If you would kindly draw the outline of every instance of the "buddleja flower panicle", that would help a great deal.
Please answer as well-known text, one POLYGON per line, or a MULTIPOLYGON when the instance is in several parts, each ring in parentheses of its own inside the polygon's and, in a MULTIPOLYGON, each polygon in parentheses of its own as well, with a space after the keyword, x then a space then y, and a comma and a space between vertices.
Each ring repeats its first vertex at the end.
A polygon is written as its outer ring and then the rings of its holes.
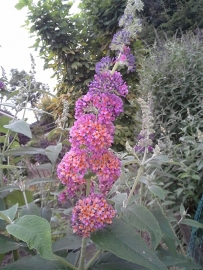
POLYGON ((130 36, 131 36, 130 32, 123 29, 123 30, 118 31, 116 34, 114 34, 113 38, 110 45, 110 49, 113 50, 117 51, 121 51, 122 49, 125 45, 129 45, 130 43, 130 36))
POLYGON ((111 72, 107 71, 100 74, 96 74, 94 77, 94 79, 89 85, 89 92, 93 92, 95 93, 102 92, 116 94, 125 97, 128 93, 128 87, 126 83, 126 82, 123 81, 121 73, 116 71, 112 74, 111 72))
POLYGON ((91 114, 87 114, 82 116, 74 123, 74 125, 70 131, 70 137, 69 141, 71 142, 72 146, 72 148, 77 149, 85 149, 91 151, 99 151, 102 149, 108 149, 111 145, 113 143, 114 137, 115 128, 111 121, 106 123, 100 122, 100 119, 97 118, 97 115, 91 114))
POLYGON ((96 115, 98 119, 98 121, 102 123, 113 122, 120 113, 123 112, 123 103, 122 99, 114 94, 106 93, 95 93, 89 92, 76 101, 75 110, 75 118, 77 119, 81 117, 81 116, 85 114, 92 113, 96 115))
POLYGON ((71 222, 72 220, 72 224, 73 232, 83 237, 89 237, 91 233, 99 229, 100 229, 104 228, 107 224, 111 224, 112 222, 112 218, 114 218, 116 214, 116 212, 111 205, 108 204, 105 198, 102 194, 92 194, 87 197, 78 201, 74 208, 73 207, 71 222))
POLYGON ((103 57, 96 65, 95 68, 95 72, 98 74, 102 73, 106 71, 110 71, 110 67, 113 65, 114 61, 114 59, 109 57, 110 56, 105 56, 107 57, 103 57))

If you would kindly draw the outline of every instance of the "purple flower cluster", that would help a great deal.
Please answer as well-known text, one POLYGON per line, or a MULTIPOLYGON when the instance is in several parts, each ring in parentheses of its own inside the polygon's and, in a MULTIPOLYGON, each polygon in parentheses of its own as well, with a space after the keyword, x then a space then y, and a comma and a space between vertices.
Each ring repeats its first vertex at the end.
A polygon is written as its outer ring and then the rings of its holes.
POLYGON ((100 62, 97 63, 95 68, 95 72, 98 74, 105 72, 103 71, 108 71, 113 64, 114 63, 114 59, 113 59, 108 56, 107 57, 103 57, 100 61, 100 62))
POLYGON ((123 29, 123 30, 118 31, 116 34, 114 34, 112 41, 110 45, 110 49, 113 50, 118 50, 118 51, 122 50, 123 46, 131 44, 130 43, 130 32, 123 29))
POLYGON ((123 81, 121 73, 116 71, 112 74, 111 72, 107 71, 97 75, 97 73, 94 77, 94 79, 89 85, 89 92, 98 93, 98 92, 111 93, 119 95, 125 97, 128 93, 128 87, 124 81, 123 81))
POLYGON ((73 210, 72 215, 72 220, 71 218, 72 224, 73 232, 76 233, 81 236, 85 237, 89 237, 91 233, 99 229, 100 229, 104 228, 106 224, 111 224, 112 222, 112 218, 115 217, 116 213, 112 206, 108 204, 105 198, 102 194, 92 194, 82 200, 79 200, 73 210))
POLYGON ((97 117, 98 121, 102 123, 113 122, 120 113, 123 112, 123 103, 121 98, 114 94, 106 93, 94 93, 90 92, 78 99, 75 106, 75 118, 77 119, 83 115, 86 114, 93 114, 97 115, 97 117))
POLYGON ((70 131, 70 137, 69 141, 71 142, 73 150, 74 149, 85 149, 89 151, 99 151, 103 149, 108 149, 111 145, 113 142, 114 138, 114 134, 115 128, 112 122, 101 123, 97 118, 97 116, 93 114, 85 114, 80 117, 74 124, 70 131))
POLYGON ((120 72, 115 71, 118 65, 128 65, 128 71, 133 71, 135 68, 135 59, 126 45, 130 43, 131 33, 125 30, 122 30, 114 35, 111 45, 111 49, 119 51, 119 57, 115 60, 107 56, 102 58, 100 62, 96 64, 94 80, 89 85, 89 91, 76 102, 75 111, 75 116, 76 120, 73 126, 70 130, 70 135, 71 149, 63 158, 57 169, 57 173, 60 180, 66 187, 59 197, 62 202, 68 197, 73 198, 81 198, 74 207, 72 213, 72 222, 73 232, 84 237, 89 237, 91 233, 98 229, 102 228, 107 224, 111 224, 112 220, 116 213, 112 206, 108 204, 105 198, 113 185, 120 175, 121 171, 121 162, 112 151, 109 150, 114 138, 115 127, 112 123, 123 110, 123 103, 121 97, 125 97, 128 93, 128 87, 123 80, 120 72), (115 63, 114 68, 110 71, 111 66, 115 63))
MULTIPOLYGON (((65 193, 71 198, 75 197, 76 195, 79 196, 79 194, 85 194, 86 182, 85 176, 91 171, 97 177, 99 185, 99 191, 106 195, 109 191, 114 183, 120 175, 120 168, 121 164, 119 159, 110 151, 106 150, 95 152, 88 152, 84 150, 80 150, 76 151, 72 149, 64 156, 57 169, 57 173, 60 180, 63 184, 67 186, 65 193)), ((91 186, 93 192, 95 184, 91 180, 91 186)))
POLYGON ((135 58, 133 54, 131 52, 129 47, 128 46, 124 46, 122 50, 121 52, 120 50, 119 57, 116 58, 116 62, 117 60, 120 64, 121 65, 126 65, 128 68, 127 72, 129 73, 130 72, 134 72, 136 67, 135 64, 135 58))

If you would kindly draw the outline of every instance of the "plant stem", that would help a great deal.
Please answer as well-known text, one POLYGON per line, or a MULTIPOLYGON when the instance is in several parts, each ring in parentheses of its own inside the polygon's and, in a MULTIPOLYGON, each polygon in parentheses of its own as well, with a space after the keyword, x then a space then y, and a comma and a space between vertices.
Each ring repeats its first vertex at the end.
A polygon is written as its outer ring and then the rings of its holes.
POLYGON ((79 266, 79 270, 85 270, 84 264, 85 260, 86 251, 87 237, 83 237, 82 241, 81 250, 80 259, 79 266))
POLYGON ((18 250, 13 250, 13 257, 15 261, 19 260, 20 258, 20 256, 18 250))
POLYGON ((22 191, 25 203, 26 207, 27 209, 28 207, 28 203, 26 195, 24 188, 22 191))
POLYGON ((116 62, 111 72, 112 75, 116 70, 119 64, 117 63, 119 62, 116 62))
POLYGON ((85 270, 89 270, 88 269, 98 256, 101 254, 102 250, 100 248, 86 265, 85 268, 85 270))
POLYGON ((140 192, 140 205, 142 205, 142 199, 143 187, 143 183, 141 181, 140 192))
POLYGON ((4 220, 9 224, 11 224, 12 223, 11 219, 2 213, 0 211, 0 217, 4 220))
POLYGON ((90 193, 90 186, 91 180, 89 177, 86 181, 86 195, 87 197, 90 193))
MULTIPOLYGON (((3 187, 4 185, 3 174, 3 170, 4 169, 0 168, 0 187, 3 187)), ((0 166, 2 163, 2 157, 0 157, 0 166)))
POLYGON ((73 270, 79 270, 79 269, 64 259, 62 257, 55 255, 55 256, 59 261, 73 270))
POLYGON ((132 188, 128 197, 128 198, 124 204, 125 209, 126 208, 130 201, 131 197, 132 197, 136 187, 139 181, 140 177, 143 172, 143 165, 140 165, 139 170, 138 168, 138 173, 132 188))

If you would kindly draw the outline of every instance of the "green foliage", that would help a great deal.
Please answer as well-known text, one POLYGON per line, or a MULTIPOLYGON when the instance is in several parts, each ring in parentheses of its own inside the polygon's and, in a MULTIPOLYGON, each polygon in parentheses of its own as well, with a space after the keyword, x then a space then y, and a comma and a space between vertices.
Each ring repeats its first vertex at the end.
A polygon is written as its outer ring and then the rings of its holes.
POLYGON ((68 268, 61 263, 57 261, 52 261, 44 259, 37 255, 35 256, 27 257, 10 264, 5 266, 6 267, 2 267, 3 270, 14 270, 12 269, 19 270, 31 270, 29 269, 36 270, 42 269, 45 270, 68 270, 71 268, 68 268))
POLYGON ((136 263, 149 269, 156 270, 160 269, 161 270, 165 270, 167 269, 156 256, 149 248, 144 242, 142 238, 137 234, 131 226, 121 220, 117 219, 118 220, 114 220, 112 225, 103 230, 98 231, 92 235, 91 239, 101 248, 108 251, 112 252, 119 257, 128 261, 136 263))
POLYGON ((156 249, 161 240, 162 236, 162 233, 160 229, 159 225, 157 221, 151 212, 145 207, 137 204, 138 205, 130 205, 126 208, 122 208, 123 217, 124 221, 125 221, 141 231, 146 231, 150 233, 151 239, 151 244, 153 249, 156 249))
MULTIPOLYGON (((52 68, 54 72, 53 76, 57 76, 58 82, 56 87, 57 95, 65 94, 70 106, 69 113, 69 120, 70 127, 73 123, 74 115, 74 108, 75 102, 81 95, 86 93, 88 85, 93 78, 95 66, 95 63, 100 60, 102 56, 109 55, 116 57, 110 52, 109 47, 112 37, 118 29, 118 21, 123 13, 127 1, 110 0, 112 1, 104 1, 94 0, 93 2, 88 0, 84 1, 80 4, 81 9, 81 13, 70 17, 69 11, 72 4, 61 1, 44 1, 40 0, 36 5, 32 4, 28 4, 29 13, 25 25, 30 27, 30 33, 35 33, 37 36, 36 42, 33 47, 40 50, 40 55, 45 61, 45 68, 52 68)), ((118 150, 123 150, 126 140, 134 141, 134 127, 139 125, 135 118, 138 107, 134 101, 137 93, 134 84, 138 82, 138 78, 137 74, 126 74, 126 72, 122 72, 124 77, 130 86, 130 93, 124 103, 125 108, 124 112, 116 122, 116 128, 117 128, 114 146, 118 150)), ((132 51, 136 52, 136 41, 132 46, 132 51)), ((58 114, 58 109, 56 108, 54 114, 58 114)))
POLYGON ((17 133, 20 133, 30 138, 32 138, 32 136, 30 128, 28 124, 23 120, 17 120, 8 125, 4 125, 4 127, 8 129, 17 133))
POLYGON ((126 270, 138 270, 136 269, 143 270, 147 270, 148 268, 140 266, 141 265, 135 264, 133 263, 122 259, 109 252, 106 252, 90 267, 90 270, 121 270, 119 269, 126 270))
POLYGON ((168 135, 172 135, 176 143, 185 132, 190 135, 196 132, 196 128, 202 130, 203 124, 201 111, 201 101, 203 85, 202 76, 203 61, 202 54, 202 42, 198 36, 185 35, 180 39, 176 38, 166 41, 151 51, 150 55, 143 64, 142 70, 140 73, 140 91, 147 93, 151 92, 153 96, 154 115, 156 120, 155 127, 156 132, 160 135, 161 133, 160 126, 163 130, 165 129, 168 135))
POLYGON ((40 217, 33 215, 27 215, 17 219, 14 223, 7 225, 6 230, 15 237, 27 243, 30 249, 35 248, 39 253, 42 258, 50 260, 54 260, 56 259, 53 254, 52 252, 51 245, 51 232, 49 222, 44 219, 40 217))
POLYGON ((152 1, 144 0, 145 7, 143 14, 143 28, 142 32, 140 36, 147 44, 151 45, 155 42, 155 38, 158 41, 160 37, 163 38, 166 36, 169 38, 173 37, 176 34, 179 38, 183 32, 184 33, 191 31, 196 34, 203 26, 203 22, 201 10, 203 5, 201 0, 180 0, 178 1, 174 0, 170 1, 166 0, 160 0, 152 1), (158 35, 157 37, 156 32, 158 35))

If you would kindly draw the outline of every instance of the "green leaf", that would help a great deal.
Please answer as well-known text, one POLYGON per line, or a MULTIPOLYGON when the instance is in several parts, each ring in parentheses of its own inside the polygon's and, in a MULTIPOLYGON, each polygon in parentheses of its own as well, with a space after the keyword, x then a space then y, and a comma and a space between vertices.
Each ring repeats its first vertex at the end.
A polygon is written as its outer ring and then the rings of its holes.
POLYGON ((19 148, 14 148, 6 151, 5 150, 4 155, 8 156, 9 155, 27 155, 40 154, 44 154, 45 156, 45 149, 41 148, 37 148, 33 147, 24 146, 19 148))
POLYGON ((8 186, 1 188, 0 189, 0 193, 2 193, 8 191, 12 192, 14 190, 19 190, 20 189, 18 185, 8 185, 8 186))
POLYGON ((29 248, 31 249, 35 248, 42 258, 50 260, 55 260, 54 254, 52 253, 51 242, 51 230, 49 222, 43 218, 33 215, 27 215, 17 219, 13 224, 10 224, 6 226, 7 231, 15 237, 22 241, 26 242, 29 248))
POLYGON ((201 180, 200 176, 199 175, 195 175, 195 174, 191 176, 192 179, 197 180, 201 180))
POLYGON ((7 124, 11 121, 12 117, 5 116, 1 116, 0 119, 0 131, 1 133, 5 133, 6 134, 8 130, 6 128, 2 127, 7 124))
POLYGON ((42 258, 39 256, 30 256, 32 257, 27 257, 16 261, 7 265, 6 266, 1 268, 1 270, 71 270, 71 269, 58 261, 54 261, 46 260, 42 258))
POLYGON ((55 165, 56 159, 57 161, 58 156, 62 149, 62 143, 60 143, 56 145, 55 146, 51 145, 46 148, 46 154, 49 159, 53 165, 54 163, 55 165))
POLYGON ((35 178, 33 179, 28 179, 30 180, 26 181, 25 186, 28 187, 32 185, 40 184, 45 183, 57 183, 58 181, 57 179, 45 178, 35 178))
POLYGON ((150 190, 151 194, 152 193, 156 196, 162 200, 164 200, 165 196, 164 190, 160 187, 155 185, 152 185, 147 188, 150 190))
POLYGON ((19 247, 19 243, 6 236, 5 236, 2 234, 0 234, 0 254, 6 253, 13 250, 17 250, 19 247))
POLYGON ((21 2, 22 3, 17 3, 15 6, 16 9, 19 10, 20 10, 26 6, 25 4, 21 2))
POLYGON ((52 171, 53 167, 54 166, 50 163, 44 163, 46 164, 42 164, 35 167, 36 169, 43 170, 47 170, 52 171))
POLYGON ((4 165, 0 164, 0 168, 3 169, 11 169, 20 168, 24 168, 22 166, 8 165, 4 165))
POLYGON ((119 257, 125 260, 135 263, 152 270, 168 270, 163 264, 157 257, 153 251, 149 248, 140 236, 140 235, 135 232, 135 229, 128 224, 123 221, 119 219, 114 219, 112 226, 107 226, 104 230, 99 230, 92 234, 91 238, 101 249, 105 250, 110 251, 119 257))
POLYGON ((27 206, 23 206, 20 212, 19 216, 32 215, 41 216, 40 210, 38 206, 33 202, 29 203, 27 206))
MULTIPOLYGON (((11 208, 10 208, 6 210, 0 211, 0 213, 1 213, 7 217, 12 221, 14 220, 12 219, 14 219, 18 209, 18 204, 13 205, 11 208)), ((1 217, 0 215, 0 219, 4 219, 1 217)))
POLYGON ((66 249, 71 250, 77 249, 81 247, 82 238, 76 235, 68 235, 70 236, 66 236, 60 239, 53 243, 52 248, 53 252, 55 252, 57 251, 66 249))
POLYGON ((203 224, 197 221, 190 219, 184 219, 179 223, 182 224, 183 224, 198 228, 203 228, 203 224))
MULTIPOLYGON (((14 190, 5 197, 4 196, 4 201, 7 207, 9 207, 17 203, 18 203, 19 206, 24 206, 25 204, 25 200, 23 194, 21 190, 14 190)), ((25 192, 28 203, 32 202, 33 200, 33 195, 31 191, 27 190, 25 192)))
POLYGON ((32 138, 32 134, 29 126, 24 120, 17 120, 12 123, 7 125, 4 125, 4 127, 9 129, 10 130, 15 132, 20 133, 30 138, 32 138))
POLYGON ((90 270, 139 270, 147 270, 150 268, 143 267, 141 266, 128 261, 122 260, 124 259, 119 258, 113 254, 108 252, 106 252, 96 261, 94 263, 90 268, 90 270))
POLYGON ((184 256, 179 253, 178 253, 175 251, 172 255, 171 252, 169 250, 161 248, 159 248, 159 249, 156 253, 157 255, 164 264, 168 267, 176 266, 179 270, 179 266, 181 269, 185 267, 187 270, 192 269, 202 269, 202 266, 198 265, 194 262, 184 256))
POLYGON ((5 254, 0 254, 0 265, 1 265, 3 260, 5 256, 5 254))
POLYGON ((179 240, 172 230, 168 220, 166 216, 158 205, 157 204, 157 209, 152 209, 151 211, 152 213, 155 217, 158 222, 161 229, 162 233, 168 237, 173 239, 174 240, 178 243, 179 243, 179 240))
POLYGON ((156 248, 160 242, 162 237, 162 233, 158 223, 156 219, 150 211, 145 207, 141 205, 131 204, 126 208, 122 208, 123 215, 122 218, 126 222, 128 223, 139 230, 144 231, 148 231, 151 236, 152 245, 153 249, 157 249, 156 248))
POLYGON ((50 206, 46 206, 42 208, 41 211, 41 216, 49 222, 50 222, 52 215, 52 211, 50 206))
MULTIPOLYGON (((0 231, 4 231, 7 224, 4 220, 0 220, 0 231)), ((0 199, 0 211, 7 209, 5 207, 5 205, 4 200, 1 198, 0 199)))

